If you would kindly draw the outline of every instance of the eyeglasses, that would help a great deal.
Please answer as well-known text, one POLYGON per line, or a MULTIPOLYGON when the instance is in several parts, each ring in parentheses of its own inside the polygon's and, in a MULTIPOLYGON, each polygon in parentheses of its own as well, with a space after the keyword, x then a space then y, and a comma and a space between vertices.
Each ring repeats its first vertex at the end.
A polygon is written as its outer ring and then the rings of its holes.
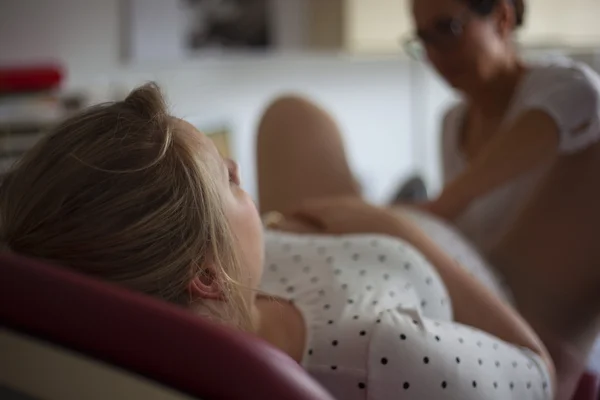
POLYGON ((412 58, 416 60, 424 60, 426 55, 425 47, 434 47, 436 50, 444 52, 450 51, 457 46, 459 39, 463 36, 466 26, 472 20, 472 15, 468 10, 455 17, 451 17, 438 20, 434 25, 432 29, 426 30, 420 30, 415 34, 403 40, 403 47, 405 52, 412 58))

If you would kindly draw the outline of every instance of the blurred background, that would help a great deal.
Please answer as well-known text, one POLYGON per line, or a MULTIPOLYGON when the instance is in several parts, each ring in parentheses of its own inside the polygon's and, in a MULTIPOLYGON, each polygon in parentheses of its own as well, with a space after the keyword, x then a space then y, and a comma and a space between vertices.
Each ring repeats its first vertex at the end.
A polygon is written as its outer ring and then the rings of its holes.
MULTIPOLYGON (((298 92, 308 95, 331 111, 343 129, 352 166, 368 198, 379 203, 391 197, 401 181, 416 173, 422 174, 431 193, 437 192, 441 185, 438 146, 439 118, 452 100, 452 94, 424 63, 410 59, 402 50, 401 40, 412 32, 407 0, 0 0, 0 70, 11 77, 12 87, 0 81, 0 168, 6 168, 49 127, 72 112, 92 103, 122 98, 132 87, 153 79, 164 88, 175 115, 189 120, 207 133, 211 133, 221 149, 239 161, 248 191, 255 196, 254 135, 260 113, 271 99, 281 93, 298 92)), ((600 0, 588 0, 529 0, 526 25, 517 38, 528 59, 567 54, 600 70, 600 0)))

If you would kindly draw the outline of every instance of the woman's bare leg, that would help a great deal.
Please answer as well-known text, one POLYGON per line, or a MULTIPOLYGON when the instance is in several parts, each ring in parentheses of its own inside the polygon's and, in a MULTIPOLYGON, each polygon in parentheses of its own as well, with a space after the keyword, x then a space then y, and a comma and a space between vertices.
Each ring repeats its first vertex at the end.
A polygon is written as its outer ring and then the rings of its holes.
POLYGON ((266 110, 259 125, 257 143, 257 164, 260 212, 264 213, 272 211, 286 212, 299 205, 303 200, 323 197, 360 196, 360 191, 348 165, 341 134, 336 124, 329 114, 308 100, 294 96, 286 96, 275 100, 266 110))
POLYGON ((492 261, 503 273, 511 288, 519 310, 536 330, 548 347, 556 364, 561 391, 570 395, 586 365, 586 359, 600 331, 600 248, 599 244, 600 222, 600 187, 597 182, 600 169, 600 143, 574 155, 561 157, 525 209, 520 218, 492 255, 492 261))

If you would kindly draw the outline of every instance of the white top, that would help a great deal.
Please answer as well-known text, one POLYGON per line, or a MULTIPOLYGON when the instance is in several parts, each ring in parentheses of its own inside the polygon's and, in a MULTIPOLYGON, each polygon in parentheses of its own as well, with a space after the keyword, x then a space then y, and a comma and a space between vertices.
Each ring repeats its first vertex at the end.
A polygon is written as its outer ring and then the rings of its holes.
MULTIPOLYGON (((507 128, 526 112, 534 109, 544 111, 554 119, 560 131, 560 142, 558 151, 563 154, 577 152, 600 140, 600 77, 586 65, 562 58, 550 60, 543 64, 532 65, 515 93, 510 106, 501 124, 501 128, 507 128)), ((456 221, 456 225, 475 245, 485 253, 493 247, 507 231, 530 196, 548 169, 549 165, 544 165, 506 184, 472 203, 465 213, 456 221)), ((442 135, 442 151, 444 179, 447 184, 467 168, 468 162, 461 150, 459 137, 468 106, 463 102, 451 108, 444 119, 442 135)))
POLYGON ((451 302, 443 282, 435 270, 421 254, 404 242, 383 236, 359 235, 337 237, 287 234, 278 232, 266 232, 266 263, 261 288, 265 292, 294 302, 303 315, 307 329, 306 353, 301 363, 307 371, 337 398, 347 400, 385 400, 405 397, 416 400, 447 399, 475 400, 536 399, 551 399, 548 372, 542 360, 529 350, 516 347, 478 330, 453 322, 451 302))

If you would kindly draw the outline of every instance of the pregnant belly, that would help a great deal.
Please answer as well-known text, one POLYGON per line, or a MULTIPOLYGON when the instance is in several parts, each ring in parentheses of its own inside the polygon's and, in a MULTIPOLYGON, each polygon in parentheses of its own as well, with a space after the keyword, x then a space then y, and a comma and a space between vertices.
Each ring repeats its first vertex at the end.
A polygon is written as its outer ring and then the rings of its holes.
POLYGON ((399 213, 411 219, 431 239, 443 250, 491 291, 499 297, 509 303, 513 304, 511 293, 498 271, 490 265, 478 251, 456 228, 436 217, 413 208, 407 207, 398 207, 394 209, 399 213))

